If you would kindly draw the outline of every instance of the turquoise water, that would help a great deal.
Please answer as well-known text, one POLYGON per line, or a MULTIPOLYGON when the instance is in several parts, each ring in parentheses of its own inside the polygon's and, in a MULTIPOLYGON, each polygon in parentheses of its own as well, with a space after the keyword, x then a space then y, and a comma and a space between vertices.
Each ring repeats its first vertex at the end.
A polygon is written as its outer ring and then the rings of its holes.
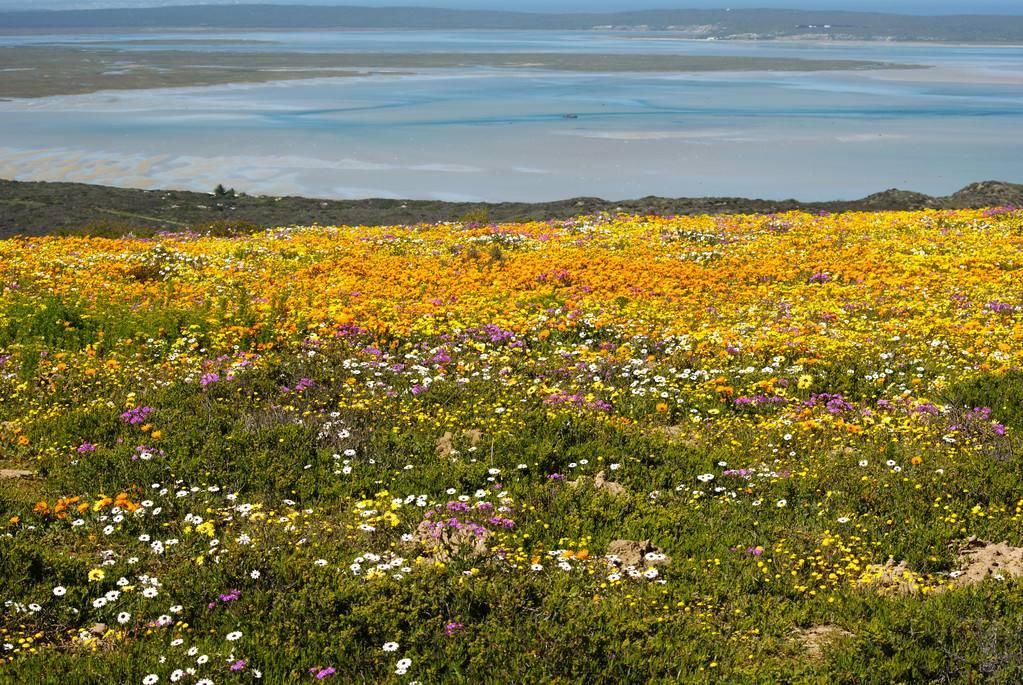
POLYGON ((186 45, 187 50, 217 51, 474 52, 737 55, 872 60, 932 66, 923 70, 794 73, 584 74, 528 69, 475 68, 238 86, 103 93, 0 103, 0 177, 25 179, 86 181, 128 186, 209 189, 220 182, 253 193, 538 201, 585 195, 620 199, 645 195, 733 195, 814 199, 849 198, 895 186, 931 193, 948 193, 972 181, 993 178, 1023 182, 1023 48, 869 44, 741 43, 665 40, 663 34, 491 32, 392 32, 221 34, 175 34, 2 37, 0 45, 75 43, 132 50, 166 49, 181 38, 254 39, 268 43, 186 45))

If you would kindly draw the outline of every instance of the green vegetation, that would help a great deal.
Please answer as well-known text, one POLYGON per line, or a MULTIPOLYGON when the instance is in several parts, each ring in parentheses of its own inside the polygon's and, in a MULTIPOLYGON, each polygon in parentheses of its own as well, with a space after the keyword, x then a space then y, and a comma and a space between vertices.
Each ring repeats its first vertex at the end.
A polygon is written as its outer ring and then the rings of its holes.
POLYGON ((602 215, 513 224, 479 213, 442 225, 282 228, 259 232, 228 224, 204 236, 186 230, 142 238, 79 236, 0 240, 0 683, 583 683, 1017 683, 1023 676, 1023 288, 1013 256, 1023 250, 1023 211, 1002 207, 987 210, 678 217, 602 215))

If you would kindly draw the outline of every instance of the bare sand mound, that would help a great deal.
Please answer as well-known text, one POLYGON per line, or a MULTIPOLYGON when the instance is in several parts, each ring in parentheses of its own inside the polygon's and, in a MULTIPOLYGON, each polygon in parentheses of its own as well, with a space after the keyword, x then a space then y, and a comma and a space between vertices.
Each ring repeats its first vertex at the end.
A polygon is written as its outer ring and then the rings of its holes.
POLYGON ((1011 547, 1007 542, 993 543, 981 540, 971 539, 959 550, 961 567, 955 580, 957 585, 964 585, 978 582, 987 578, 1004 578, 1023 575, 1023 547, 1011 547))

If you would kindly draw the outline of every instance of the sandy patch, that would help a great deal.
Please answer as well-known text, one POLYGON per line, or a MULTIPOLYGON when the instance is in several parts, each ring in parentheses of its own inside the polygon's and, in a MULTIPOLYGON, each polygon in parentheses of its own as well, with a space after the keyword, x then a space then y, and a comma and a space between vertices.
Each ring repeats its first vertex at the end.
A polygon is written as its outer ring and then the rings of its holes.
POLYGON ((35 474, 30 471, 18 469, 0 469, 0 480, 12 480, 28 478, 32 478, 35 474))
POLYGON ((1003 579, 1012 576, 1023 576, 1023 547, 1011 547, 1007 542, 993 543, 971 538, 960 550, 960 569, 955 580, 957 585, 964 585, 979 582, 987 578, 1003 579))
POLYGON ((854 637, 852 633, 836 625, 824 624, 797 631, 795 639, 801 644, 810 660, 819 660, 823 658, 826 648, 835 643, 847 638, 854 637))

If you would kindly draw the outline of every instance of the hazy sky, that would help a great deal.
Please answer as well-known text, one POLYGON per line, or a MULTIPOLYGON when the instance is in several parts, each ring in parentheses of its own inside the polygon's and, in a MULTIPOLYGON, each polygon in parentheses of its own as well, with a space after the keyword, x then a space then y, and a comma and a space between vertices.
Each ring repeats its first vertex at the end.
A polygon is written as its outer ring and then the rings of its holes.
MULTIPOLYGON (((606 11, 653 8, 781 7, 807 9, 847 9, 924 14, 996 13, 1023 15, 1023 0, 518 0, 514 2, 501 0, 245 0, 278 4, 296 4, 386 6, 423 6, 483 9, 516 9, 526 11, 606 11)), ((158 5, 202 4, 240 4, 236 0, 129 0, 0 0, 0 9, 15 10, 34 9, 116 7, 140 7, 158 5)))

